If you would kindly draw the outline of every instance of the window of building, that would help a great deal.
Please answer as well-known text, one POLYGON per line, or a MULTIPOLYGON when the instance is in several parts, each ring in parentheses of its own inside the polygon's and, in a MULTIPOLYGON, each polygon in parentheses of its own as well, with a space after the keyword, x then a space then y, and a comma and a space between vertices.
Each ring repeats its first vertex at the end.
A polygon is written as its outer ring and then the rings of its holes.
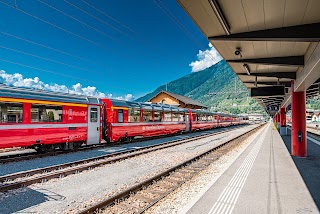
POLYGON ((163 113, 159 111, 154 111, 154 122, 162 122, 162 115, 163 113))
POLYGON ((118 123, 123 123, 123 110, 122 109, 118 109, 118 123))
POLYGON ((171 122, 171 112, 164 112, 164 121, 167 122, 171 122))
POLYGON ((148 110, 143 110, 143 122, 152 122, 152 111, 148 110))
POLYGON ((31 105, 31 122, 62 122, 62 106, 41 105, 33 105, 35 104, 31 105))
POLYGON ((140 122, 140 109, 129 108, 128 111, 128 121, 129 123, 140 122))
POLYGON ((0 102, 0 122, 3 123, 21 123, 23 120, 23 104, 21 103, 4 103, 0 102))
POLYGON ((98 109, 96 108, 91 108, 90 113, 90 122, 97 122, 98 120, 98 109))
POLYGON ((172 115, 172 121, 174 122, 178 122, 179 120, 179 113, 177 112, 173 112, 172 115))

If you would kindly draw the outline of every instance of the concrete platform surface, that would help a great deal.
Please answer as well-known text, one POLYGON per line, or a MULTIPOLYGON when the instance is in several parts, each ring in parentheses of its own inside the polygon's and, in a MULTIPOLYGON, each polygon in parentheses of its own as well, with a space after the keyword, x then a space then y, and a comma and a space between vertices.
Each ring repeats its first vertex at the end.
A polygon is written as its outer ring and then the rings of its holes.
POLYGON ((319 213, 319 211, 287 149, 282 139, 277 130, 275 130, 273 124, 269 123, 256 138, 238 158, 204 194, 197 200, 195 200, 193 206, 186 212, 190 214, 209 213, 237 213, 241 214, 250 213, 319 213))

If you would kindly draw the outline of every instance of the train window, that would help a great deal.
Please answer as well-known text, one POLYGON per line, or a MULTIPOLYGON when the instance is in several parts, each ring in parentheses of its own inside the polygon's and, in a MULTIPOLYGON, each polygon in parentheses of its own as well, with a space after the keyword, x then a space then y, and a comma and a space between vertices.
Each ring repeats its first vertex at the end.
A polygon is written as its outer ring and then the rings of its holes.
POLYGON ((211 115, 208 116, 208 121, 213 121, 213 116, 211 115))
POLYGON ((156 111, 154 111, 154 122, 162 122, 162 112, 156 111))
POLYGON ((202 121, 202 118, 200 114, 196 114, 196 121, 202 121))
POLYGON ((21 103, 0 103, 0 122, 3 123, 21 123, 23 119, 23 104, 21 103))
POLYGON ((128 111, 128 121, 129 123, 140 122, 140 111, 139 109, 129 108, 128 111))
POLYGON ((185 113, 181 112, 180 115, 180 119, 179 120, 180 122, 184 122, 185 120, 185 113))
POLYGON ((143 111, 143 122, 152 122, 152 111, 144 110, 143 111))
POLYGON ((91 108, 90 111, 90 122, 97 122, 98 120, 98 109, 96 108, 91 108))
POLYGON ((172 121, 177 122, 178 122, 179 113, 177 112, 173 112, 172 115, 172 121))
POLYGON ((207 115, 203 114, 201 116, 201 121, 207 121, 207 115))
POLYGON ((123 123, 123 110, 122 109, 118 109, 118 123, 123 123))
POLYGON ((192 121, 197 121, 197 119, 198 119, 196 114, 192 114, 192 121))
POLYGON ((167 122, 171 122, 171 112, 164 112, 164 121, 167 122))
POLYGON ((33 105, 35 104, 31 105, 31 122, 62 122, 62 106, 58 106, 40 105, 33 105))

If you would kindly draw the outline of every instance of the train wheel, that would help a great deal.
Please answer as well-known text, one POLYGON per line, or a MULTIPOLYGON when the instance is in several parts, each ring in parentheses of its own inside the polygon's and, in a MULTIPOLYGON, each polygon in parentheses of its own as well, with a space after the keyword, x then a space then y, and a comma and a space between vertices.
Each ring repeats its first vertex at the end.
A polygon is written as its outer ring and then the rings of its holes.
POLYGON ((81 147, 83 143, 81 142, 77 142, 73 143, 73 148, 76 149, 80 148, 81 147))

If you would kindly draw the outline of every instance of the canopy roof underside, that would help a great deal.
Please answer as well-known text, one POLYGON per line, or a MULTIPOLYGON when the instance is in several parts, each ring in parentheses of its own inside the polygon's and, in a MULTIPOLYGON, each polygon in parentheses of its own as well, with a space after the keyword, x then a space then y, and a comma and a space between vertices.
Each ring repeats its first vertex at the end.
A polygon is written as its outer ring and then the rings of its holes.
POLYGON ((215 48, 226 61, 256 99, 265 108, 271 105, 277 105, 286 106, 290 104, 291 92, 291 80, 295 80, 294 87, 294 91, 301 91, 306 90, 308 98, 319 94, 320 66, 320 15, 319 11, 320 7, 320 1, 316 0, 303 1, 299 0, 244 0, 240 1, 236 0, 177 0, 182 7, 201 30, 215 48), (270 89, 271 93, 266 93, 267 89, 270 89), (240 54, 235 54, 238 49, 240 54))

